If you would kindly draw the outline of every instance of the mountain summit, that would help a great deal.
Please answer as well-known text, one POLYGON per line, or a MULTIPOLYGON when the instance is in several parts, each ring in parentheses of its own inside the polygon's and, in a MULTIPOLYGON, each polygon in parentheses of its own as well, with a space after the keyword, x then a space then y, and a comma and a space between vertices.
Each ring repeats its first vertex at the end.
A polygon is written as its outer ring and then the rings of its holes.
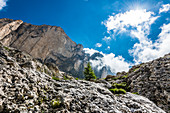
MULTIPOLYGON (((81 44, 77 44, 69 38, 61 27, 45 25, 41 25, 39 26, 26 23, 20 20, 15 20, 9 19, 3 18, 5 19, 0 19, 0 40, 4 45, 13 47, 25 52, 40 60, 44 63, 52 63, 56 64, 59 68, 61 70, 70 74, 71 74, 76 77, 83 78, 83 74, 84 66, 86 66, 88 61, 91 59, 93 59, 98 56, 93 55, 92 57, 88 56, 83 50, 83 46, 81 44)), ((95 72, 99 78, 102 76, 106 76, 108 71, 105 66, 101 70, 95 69, 95 72)))

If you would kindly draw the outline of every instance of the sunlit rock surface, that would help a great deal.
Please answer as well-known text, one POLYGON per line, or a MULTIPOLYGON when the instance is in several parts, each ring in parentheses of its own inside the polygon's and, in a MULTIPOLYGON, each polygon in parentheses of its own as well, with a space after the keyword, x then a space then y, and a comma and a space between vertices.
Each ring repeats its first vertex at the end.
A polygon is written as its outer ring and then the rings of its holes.
MULTIPOLYGON (((31 55, 35 58, 39 59, 43 62, 51 62, 56 64, 59 68, 61 70, 70 74, 71 74, 76 77, 82 78, 84 77, 83 72, 85 66, 86 66, 87 62, 96 57, 98 57, 94 55, 93 58, 86 55, 81 44, 77 44, 74 42, 69 38, 61 27, 45 25, 39 25, 41 26, 24 23, 20 20, 4 19, 0 19, 0 40, 4 45, 13 47, 25 52, 31 55)), ((108 71, 105 67, 100 70, 96 69, 95 70, 96 74, 99 78, 103 76, 106 76, 108 71)))
POLYGON ((38 112, 40 113, 44 112, 73 113, 77 112, 82 113, 88 113, 92 112, 101 113, 139 113, 137 112, 146 113, 166 113, 162 109, 158 108, 155 104, 146 98, 141 96, 129 93, 117 95, 112 94, 108 89, 111 85, 110 83, 104 80, 97 81, 98 83, 81 80, 76 80, 70 76, 62 74, 55 66, 48 64, 48 66, 42 64, 25 53, 12 48, 7 47, 0 45, 0 106, 0 112, 4 113, 5 112, 38 112), (61 78, 58 80, 53 80, 52 77, 55 74, 56 77, 61 78))

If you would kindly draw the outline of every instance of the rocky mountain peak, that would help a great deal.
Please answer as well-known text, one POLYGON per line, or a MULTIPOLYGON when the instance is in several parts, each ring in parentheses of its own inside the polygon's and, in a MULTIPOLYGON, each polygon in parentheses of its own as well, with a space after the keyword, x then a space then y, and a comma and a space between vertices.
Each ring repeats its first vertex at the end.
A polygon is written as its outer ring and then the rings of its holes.
MULTIPOLYGON (((44 62, 50 62, 54 63, 63 71, 76 75, 78 75, 78 73, 82 76, 82 72, 80 73, 75 69, 74 68, 75 63, 80 61, 80 58, 75 56, 82 56, 82 58, 84 54, 83 51, 83 47, 81 44, 77 44, 74 42, 69 38, 61 27, 45 25, 39 25, 41 26, 24 23, 20 20, 5 19, 1 19, 0 22, 0 40, 4 45, 13 47, 25 52, 31 55, 35 58, 40 59, 44 62)), ((83 64, 81 64, 82 66, 76 65, 79 67, 83 67, 83 64)), ((83 72, 83 68, 81 69, 83 72)))
MULTIPOLYGON (((77 44, 69 38, 62 28, 61 27, 46 25, 33 25, 28 23, 24 23, 20 20, 16 20, 8 19, 4 18, 6 19, 0 19, 0 40, 4 45, 13 47, 25 52, 31 55, 35 58, 39 59, 43 62, 47 63, 48 62, 56 64, 59 68, 61 70, 70 74, 77 77, 82 78, 84 77, 83 72, 84 68, 89 61, 95 59, 97 58, 95 57, 104 57, 99 53, 95 53, 94 55, 90 56, 84 52, 83 47, 81 44, 77 44)), ((98 78, 103 77, 107 75, 109 71, 110 70, 104 67, 103 66, 102 70, 97 70, 99 69, 95 68, 94 69, 98 78)))

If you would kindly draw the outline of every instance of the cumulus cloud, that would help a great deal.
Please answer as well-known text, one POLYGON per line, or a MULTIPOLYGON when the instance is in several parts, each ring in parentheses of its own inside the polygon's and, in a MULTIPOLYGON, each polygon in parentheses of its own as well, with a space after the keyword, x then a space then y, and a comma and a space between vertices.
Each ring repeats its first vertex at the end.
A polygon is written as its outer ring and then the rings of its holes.
POLYGON ((109 37, 105 36, 102 40, 106 41, 107 42, 111 40, 111 39, 110 35, 109 37))
POLYGON ((170 46, 169 48, 170 40, 170 22, 168 25, 164 24, 161 28, 162 31, 161 32, 159 35, 159 39, 156 40, 154 44, 152 41, 148 41, 145 43, 136 43, 133 48, 130 52, 133 56, 136 63, 145 62, 150 61, 154 59, 162 56, 170 52, 170 46))
POLYGON ((111 32, 112 30, 115 35, 123 32, 128 32, 126 31, 130 29, 134 31, 136 31, 134 30, 139 31, 138 34, 135 32, 132 33, 132 35, 139 35, 143 33, 141 31, 147 32, 149 28, 149 27, 158 17, 159 16, 153 17, 154 13, 149 11, 148 13, 145 9, 143 10, 131 10, 124 13, 120 13, 115 15, 109 16, 109 18, 105 21, 103 23, 107 28, 107 32, 110 33, 111 33, 110 30, 111 32))
POLYGON ((95 53, 99 53, 104 57, 96 57, 95 60, 90 60, 91 64, 92 62, 92 67, 96 67, 95 68, 97 67, 98 70, 100 70, 104 67, 106 67, 110 68, 112 73, 115 73, 123 71, 128 71, 130 64, 127 62, 125 60, 122 56, 114 56, 116 55, 112 53, 108 54, 105 54, 102 52, 97 51, 97 50, 86 48, 84 48, 85 53, 92 55, 95 53))
POLYGON ((151 26, 159 16, 154 16, 156 15, 152 12, 144 10, 131 10, 124 13, 120 13, 115 15, 110 16, 107 20, 102 23, 107 27, 108 34, 109 32, 111 36, 112 34, 116 35, 120 33, 127 32, 125 33, 130 34, 131 37, 136 38, 140 41, 139 42, 134 44, 134 46, 129 51, 130 55, 132 55, 136 64, 143 62, 146 62, 162 56, 170 52, 170 48, 168 47, 170 42, 170 24, 164 24, 160 29, 162 30, 158 37, 160 38, 153 43, 148 37, 148 36, 150 32, 150 28, 151 26), (113 33, 110 33, 110 31, 113 31, 113 33))
POLYGON ((84 49, 85 53, 89 54, 91 57, 94 53, 98 53, 99 51, 93 49, 85 48, 84 49))
POLYGON ((168 12, 170 9, 170 4, 165 4, 161 6, 163 7, 159 9, 159 14, 163 12, 168 12))
POLYGON ((6 4, 7 0, 0 0, 0 10, 4 9, 2 8, 6 6, 6 4))
POLYGON ((95 46, 100 48, 101 46, 102 48, 102 44, 100 43, 96 43, 95 46))

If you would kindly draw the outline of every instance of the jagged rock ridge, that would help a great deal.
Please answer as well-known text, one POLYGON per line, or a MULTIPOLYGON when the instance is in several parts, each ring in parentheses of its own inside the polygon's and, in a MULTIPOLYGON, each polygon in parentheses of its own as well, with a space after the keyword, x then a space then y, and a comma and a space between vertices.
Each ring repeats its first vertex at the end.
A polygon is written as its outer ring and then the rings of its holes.
POLYGON ((168 54, 163 57, 156 59, 152 61, 135 66, 131 69, 129 71, 128 77, 127 79, 130 86, 132 92, 137 92, 141 95, 146 97, 152 101, 158 106, 163 109, 168 113, 170 113, 170 54, 168 54))
POLYGON ((143 96, 146 97, 152 101, 158 106, 164 110, 168 113, 170 113, 170 90, 170 53, 162 57, 149 62, 140 64, 132 67, 128 72, 117 73, 117 76, 107 76, 108 81, 112 84, 114 83, 118 83, 125 82, 128 84, 131 89, 130 91, 133 92, 137 92, 138 94, 143 96))
POLYGON ((29 112, 31 113, 36 112, 40 113, 45 112, 69 113, 73 113, 77 112, 82 113, 91 113, 89 112, 98 113, 154 113, 166 113, 162 109, 158 108, 155 104, 146 98, 141 96, 129 93, 129 92, 124 95, 120 94, 121 95, 115 95, 111 93, 108 89, 112 85, 104 80, 100 80, 96 83, 82 80, 77 80, 67 75, 63 74, 54 66, 49 64, 47 66, 34 59, 29 55, 23 52, 17 50, 13 48, 7 47, 0 44, 0 105, 0 112, 4 113, 5 112, 17 112, 15 113, 24 112, 29 112), (52 75, 58 78, 59 79, 52 79, 52 75))

